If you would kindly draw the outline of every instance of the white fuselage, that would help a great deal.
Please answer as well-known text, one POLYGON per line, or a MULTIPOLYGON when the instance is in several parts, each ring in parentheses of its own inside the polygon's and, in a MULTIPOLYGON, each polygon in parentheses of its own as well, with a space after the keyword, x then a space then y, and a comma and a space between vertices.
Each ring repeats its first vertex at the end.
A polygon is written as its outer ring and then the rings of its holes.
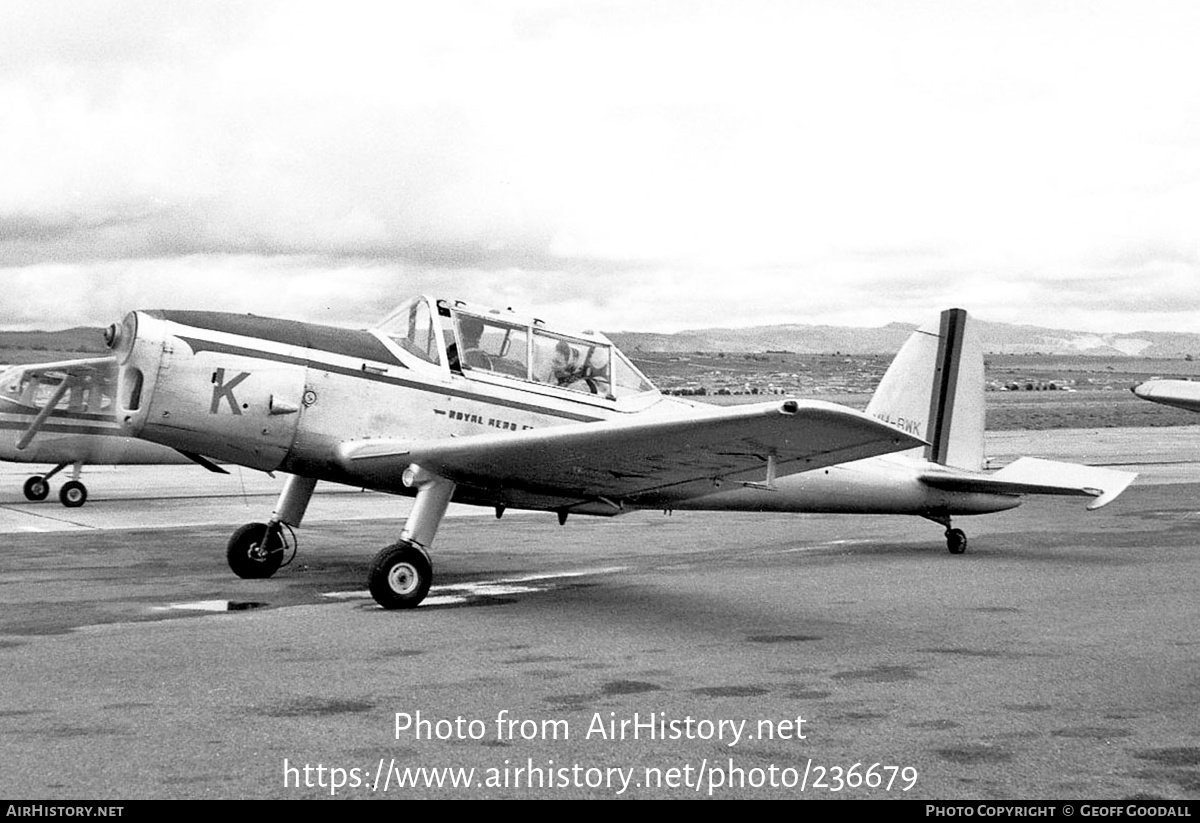
MULTIPOLYGON (((214 459, 352 485, 362 485, 362 478, 348 471, 334 452, 341 443, 376 440, 417 442, 643 415, 693 414, 696 404, 649 391, 619 398, 573 391, 502 375, 469 371, 464 375, 414 357, 383 334, 228 315, 138 312, 135 321, 127 320, 129 350, 122 353, 120 404, 124 429, 143 438, 214 459)), ((917 476, 923 462, 908 456, 884 456, 776 478, 773 491, 724 480, 701 495, 670 505, 678 509, 880 513, 940 515, 993 512, 1016 506, 1018 499, 1008 495, 947 493, 928 487, 917 476)), ((455 501, 496 506, 484 490, 459 488, 455 501)), ((399 476, 394 481, 372 484, 384 491, 408 493, 399 476)))

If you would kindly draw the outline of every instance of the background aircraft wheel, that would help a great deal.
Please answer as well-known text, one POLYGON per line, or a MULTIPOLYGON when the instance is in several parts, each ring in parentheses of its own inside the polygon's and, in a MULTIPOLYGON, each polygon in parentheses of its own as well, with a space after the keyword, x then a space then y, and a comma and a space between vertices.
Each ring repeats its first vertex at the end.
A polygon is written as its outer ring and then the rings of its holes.
POLYGON ((23 489, 25 497, 31 501, 40 501, 46 499, 49 493, 50 487, 48 482, 42 476, 32 476, 27 479, 24 485, 23 489))
POLYGON ((368 587, 375 600, 385 609, 415 608, 427 595, 432 579, 432 564, 424 551, 412 543, 402 541, 380 551, 371 564, 368 576, 368 587))
POLYGON ((78 481, 73 480, 65 483, 61 488, 59 494, 59 499, 63 506, 70 508, 81 507, 86 502, 88 494, 85 485, 78 481))
POLYGON ((947 531, 946 534, 948 550, 952 554, 963 554, 966 550, 968 540, 964 531, 956 528, 947 531))
POLYGON ((230 538, 227 549, 227 561, 232 571, 238 576, 244 579, 263 579, 271 577, 281 566, 284 553, 283 541, 278 529, 272 531, 265 523, 251 523, 240 527, 230 538))

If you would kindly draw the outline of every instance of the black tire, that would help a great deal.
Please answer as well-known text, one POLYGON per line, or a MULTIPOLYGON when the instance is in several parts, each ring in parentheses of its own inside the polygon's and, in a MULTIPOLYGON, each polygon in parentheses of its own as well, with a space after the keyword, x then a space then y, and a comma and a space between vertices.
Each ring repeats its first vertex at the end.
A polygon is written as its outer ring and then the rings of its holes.
POLYGON ((88 493, 85 485, 78 481, 73 480, 64 483, 59 492, 59 498, 62 505, 68 508, 75 508, 83 506, 87 499, 88 493))
POLYGON ((49 483, 41 476, 31 476, 25 482, 23 489, 25 497, 29 500, 35 502, 44 500, 48 496, 50 489, 49 483))
POLYGON ((432 568, 430 560, 423 550, 414 544, 402 541, 380 551, 372 562, 368 576, 368 587, 376 602, 385 609, 405 609, 417 607, 427 595, 432 581, 432 568))
POLYGON ((232 571, 239 577, 245 579, 261 579, 270 578, 281 566, 284 554, 283 541, 278 529, 271 531, 266 523, 251 523, 243 526, 234 532, 228 543, 227 552, 227 561, 232 571))
POLYGON ((964 531, 960 529, 950 529, 946 534, 948 550, 952 554, 959 555, 965 553, 967 546, 968 540, 964 531))

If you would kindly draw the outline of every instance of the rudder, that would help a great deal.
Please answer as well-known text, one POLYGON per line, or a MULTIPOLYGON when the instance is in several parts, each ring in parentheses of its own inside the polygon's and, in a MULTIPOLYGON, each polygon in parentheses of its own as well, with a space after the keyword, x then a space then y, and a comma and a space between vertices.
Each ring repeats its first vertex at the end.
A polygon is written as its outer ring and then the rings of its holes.
POLYGON ((923 457, 931 462, 977 472, 982 466, 985 417, 984 396, 984 368, 982 346, 966 311, 960 308, 942 311, 938 322, 920 327, 905 343, 886 372, 866 409, 867 413, 926 440, 929 445, 923 448, 923 457))

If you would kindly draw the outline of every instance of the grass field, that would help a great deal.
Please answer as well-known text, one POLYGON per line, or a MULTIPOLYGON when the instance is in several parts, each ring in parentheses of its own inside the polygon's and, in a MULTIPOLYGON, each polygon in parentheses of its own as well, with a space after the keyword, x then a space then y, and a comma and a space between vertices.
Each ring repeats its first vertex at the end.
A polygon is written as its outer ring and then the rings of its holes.
MULTIPOLYGON (((1128 389, 1153 377, 1200 378, 1200 362, 1175 359, 1033 355, 988 355, 985 369, 988 430, 1000 430, 1200 425, 1200 415, 1140 400, 1128 389)), ((858 356, 770 354, 750 359, 738 354, 721 357, 709 354, 687 356, 640 354, 635 363, 664 390, 707 388, 699 399, 724 405, 765 399, 776 393, 826 400, 862 409, 890 363, 891 355, 858 356), (744 392, 747 387, 760 389, 758 394, 717 394, 722 390, 744 392)))

